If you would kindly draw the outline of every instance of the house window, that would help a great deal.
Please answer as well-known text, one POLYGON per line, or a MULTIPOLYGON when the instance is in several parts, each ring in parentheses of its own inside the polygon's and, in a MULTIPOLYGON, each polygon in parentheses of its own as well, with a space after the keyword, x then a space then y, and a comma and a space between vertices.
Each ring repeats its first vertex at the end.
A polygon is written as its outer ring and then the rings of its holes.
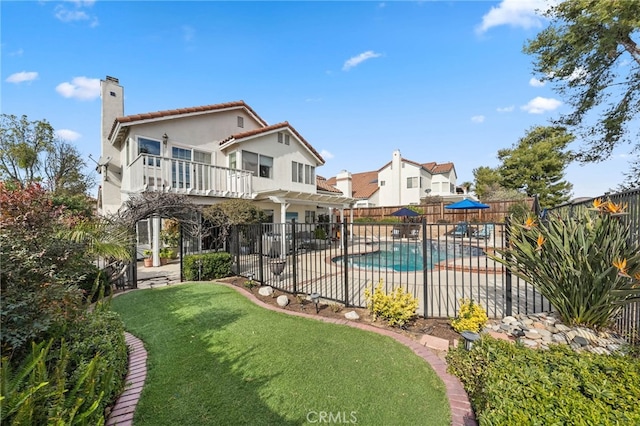
POLYGON ((273 160, 273 159, 274 158, 262 155, 259 158, 260 165, 259 168, 259 173, 260 177, 271 178, 272 178, 273 160))
POLYGON ((455 185, 451 183, 450 184, 450 193, 455 193, 455 185))
POLYGON ((258 175, 258 154, 246 151, 242 151, 242 169, 244 170, 253 171, 256 176, 258 175))
POLYGON ((304 183, 304 165, 300 163, 294 162, 292 162, 292 181, 295 182, 300 183, 304 183))
POLYGON ((280 132, 278 134, 278 143, 283 143, 283 141, 285 145, 290 145, 290 135, 280 132))
POLYGON ((242 116, 238 116, 237 119, 237 126, 241 128, 244 128, 244 118, 242 116))
POLYGON ((305 184, 311 184, 315 183, 315 167, 309 165, 305 165, 305 184))
POLYGON ((310 211, 306 210, 305 213, 305 223, 315 223, 315 211, 310 211))
POLYGON ((258 176, 268 178, 272 178, 273 163, 273 159, 274 158, 247 151, 242 151, 242 169, 244 170, 253 171, 255 176, 258 176))
POLYGON ((380 181, 380 185, 378 186, 385 186, 386 182, 384 181, 380 181))
MULTIPOLYGON (((161 152, 160 143, 159 141, 152 140, 140 137, 138 139, 138 154, 143 154, 148 155, 155 156, 159 157, 161 152)), ((146 165, 160 167, 160 158, 145 158, 144 163, 146 165)))
POLYGON ((230 152, 228 159, 229 163, 228 167, 231 169, 237 169, 237 154, 236 152, 232 152, 231 154, 230 152))
POLYGON ((291 222, 292 220, 296 220, 294 221, 298 222, 298 213, 296 212, 286 212, 285 214, 285 218, 286 222, 291 222))
POLYGON ((212 161, 212 154, 208 152, 204 152, 195 150, 193 150, 193 161, 199 163, 208 164, 210 165, 212 161))
POLYGON ((417 188, 418 186, 418 177, 411 177, 407 178, 407 188, 417 188))
POLYGON ((191 169, 189 163, 191 160, 191 150, 177 147, 172 147, 172 187, 177 188, 189 188, 191 185, 191 169))

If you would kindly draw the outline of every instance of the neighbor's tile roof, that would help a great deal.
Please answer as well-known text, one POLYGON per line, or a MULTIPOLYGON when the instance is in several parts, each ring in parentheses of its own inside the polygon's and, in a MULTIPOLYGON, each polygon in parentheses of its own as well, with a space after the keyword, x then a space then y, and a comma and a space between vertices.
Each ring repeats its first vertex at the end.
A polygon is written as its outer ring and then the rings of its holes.
POLYGON ((275 130, 282 129, 289 129, 324 165, 325 162, 321 155, 315 150, 311 144, 306 141, 302 135, 286 121, 285 122, 279 123, 269 126, 257 129, 235 134, 231 135, 220 142, 220 146, 232 140, 238 140, 249 137, 270 132, 275 130))
MULTIPOLYGON (((370 198, 378 189, 378 171, 365 172, 352 174, 352 193, 351 195, 353 198, 366 199, 370 198)), ((337 181, 336 177, 331 177, 333 178, 327 179, 327 183, 331 185, 336 185, 337 181)), ((344 195, 349 196, 349 193, 344 195)))
MULTIPOLYGON (((385 168, 389 166, 392 162, 388 162, 378 170, 352 174, 352 198, 368 199, 379 189, 378 180, 378 173, 385 168)), ((419 163, 405 159, 401 159, 404 161, 423 168, 432 174, 449 173, 455 166, 451 162, 440 164, 434 162, 426 163, 419 163)), ((337 181, 335 176, 327 180, 327 183, 331 185, 336 185, 337 181)), ((344 194, 348 196, 350 194, 344 194)))
POLYGON ((342 191, 341 191, 335 187, 329 184, 326 178, 322 177, 323 176, 316 175, 316 185, 318 190, 326 191, 327 192, 338 193, 342 194, 342 191))
POLYGON ((454 164, 451 162, 446 163, 438 164, 434 162, 424 163, 420 165, 431 173, 434 174, 438 174, 447 173, 454 169, 454 164))
POLYGON ((263 126, 268 126, 267 122, 263 119, 250 107, 243 100, 238 101, 223 103, 201 106, 175 109, 130 115, 116 118, 114 122, 109 135, 110 140, 118 123, 124 124, 127 123, 133 123, 139 121, 148 120, 198 113, 204 113, 230 109, 244 108, 258 120, 263 126))

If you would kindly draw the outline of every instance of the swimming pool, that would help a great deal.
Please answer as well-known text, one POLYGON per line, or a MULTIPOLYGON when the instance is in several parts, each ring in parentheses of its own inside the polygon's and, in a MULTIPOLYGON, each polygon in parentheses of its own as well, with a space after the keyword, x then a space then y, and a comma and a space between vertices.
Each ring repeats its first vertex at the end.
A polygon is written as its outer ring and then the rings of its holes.
MULTIPOLYGON (((348 255, 347 262, 350 267, 366 269, 388 269, 400 272, 423 270, 423 259, 426 259, 426 269, 431 270, 435 264, 447 259, 463 256, 481 256, 486 254, 480 247, 465 245, 458 243, 430 240, 426 242, 427 256, 422 256, 422 242, 381 242, 378 250, 362 254, 348 255)), ((343 257, 339 256, 332 259, 335 264, 343 264, 343 257)))

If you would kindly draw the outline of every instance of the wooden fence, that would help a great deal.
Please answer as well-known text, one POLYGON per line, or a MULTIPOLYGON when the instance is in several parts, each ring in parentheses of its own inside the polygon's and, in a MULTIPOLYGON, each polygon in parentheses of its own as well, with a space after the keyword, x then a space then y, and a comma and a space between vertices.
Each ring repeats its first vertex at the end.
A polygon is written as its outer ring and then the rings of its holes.
MULTIPOLYGON (((457 210, 453 209, 446 209, 445 206, 452 203, 439 202, 437 203, 423 204, 418 206, 410 206, 423 214, 419 216, 406 219, 412 222, 421 222, 424 217, 427 223, 456 223, 462 221, 477 223, 491 222, 502 223, 506 217, 510 214, 509 210, 511 206, 524 203, 528 209, 533 210, 534 198, 527 198, 521 201, 496 201, 482 202, 490 206, 488 209, 457 210)), ((362 207, 353 209, 353 220, 364 220, 379 221, 387 219, 396 219, 403 222, 403 218, 393 217, 392 213, 405 206, 392 206, 390 207, 362 207)), ((344 213, 345 219, 350 220, 351 209, 345 209, 344 213)), ((339 221, 336 215, 335 222, 339 221)))

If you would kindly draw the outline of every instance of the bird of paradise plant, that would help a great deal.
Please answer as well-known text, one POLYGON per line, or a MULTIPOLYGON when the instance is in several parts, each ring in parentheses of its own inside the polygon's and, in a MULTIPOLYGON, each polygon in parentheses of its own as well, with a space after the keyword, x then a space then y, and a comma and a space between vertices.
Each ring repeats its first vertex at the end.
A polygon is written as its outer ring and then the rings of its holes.
POLYGON ((626 206, 599 199, 593 202, 593 209, 584 209, 571 215, 567 212, 550 213, 547 220, 541 223, 530 217, 524 223, 513 225, 509 246, 503 250, 496 250, 496 254, 489 257, 511 268, 514 274, 532 284, 553 306, 566 323, 594 327, 609 326, 623 305, 640 300, 640 248, 637 242, 631 241, 628 225, 617 217, 625 212, 626 206), (597 210, 597 215, 591 210, 597 210))

